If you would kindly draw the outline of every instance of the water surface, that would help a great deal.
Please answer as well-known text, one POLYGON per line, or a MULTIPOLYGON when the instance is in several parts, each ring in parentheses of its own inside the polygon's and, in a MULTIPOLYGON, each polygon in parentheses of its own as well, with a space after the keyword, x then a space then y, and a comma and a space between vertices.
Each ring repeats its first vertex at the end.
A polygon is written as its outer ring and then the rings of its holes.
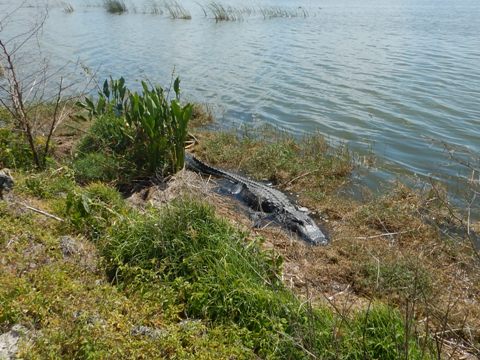
MULTIPOLYGON (((258 12, 239 21, 216 23, 210 16, 204 17, 201 7, 194 1, 181 2, 192 15, 192 20, 173 20, 164 15, 140 14, 146 3, 141 1, 126 2, 131 12, 121 15, 110 15, 96 2, 70 1, 76 10, 70 14, 63 13, 61 6, 52 7, 40 41, 45 54, 57 65, 79 60, 89 68, 98 70, 98 78, 125 76, 132 84, 137 79, 145 78, 167 85, 173 69, 181 76, 184 93, 189 99, 214 105, 219 109, 220 122, 228 126, 271 124, 298 135, 319 131, 333 141, 346 142, 354 150, 362 154, 373 151, 378 159, 378 169, 370 172, 366 181, 375 188, 378 179, 388 179, 400 174, 416 174, 421 177, 433 177, 458 188, 458 176, 471 176, 465 168, 449 161, 444 149, 443 142, 478 155, 480 148, 480 3, 476 0, 419 0, 411 1, 383 0, 261 1, 249 3, 231 0, 222 4, 256 9, 274 4, 289 9, 308 9, 309 17, 263 19, 258 12)), ((25 11, 40 11, 34 8, 25 11)))

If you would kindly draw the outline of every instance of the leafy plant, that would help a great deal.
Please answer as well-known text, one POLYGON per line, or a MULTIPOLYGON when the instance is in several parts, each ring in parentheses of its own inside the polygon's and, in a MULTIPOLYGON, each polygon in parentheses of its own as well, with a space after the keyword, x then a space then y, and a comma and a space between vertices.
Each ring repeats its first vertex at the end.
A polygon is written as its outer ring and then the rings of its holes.
POLYGON ((0 168, 5 167, 13 169, 20 168, 28 169, 34 167, 33 156, 30 148, 28 144, 20 134, 8 128, 0 129, 0 168))
POLYGON ((150 174, 154 173, 157 169, 165 169, 170 173, 174 173, 180 170, 184 164, 184 145, 188 132, 188 123, 191 117, 193 109, 193 105, 189 104, 181 107, 180 100, 179 78, 177 78, 174 83, 175 98, 169 102, 162 88, 157 86, 150 90, 146 82, 142 82, 143 94, 134 93, 129 96, 129 106, 126 112, 126 118, 129 125, 136 128, 136 136, 135 141, 136 145, 144 148, 147 161, 147 170, 150 174))
MULTIPOLYGON (((110 80, 105 80, 103 84, 102 90, 98 92, 98 99, 96 105, 91 97, 85 97, 84 102, 78 101, 76 104, 78 107, 87 111, 89 120, 95 117, 108 113, 113 112, 117 117, 122 115, 127 103, 129 92, 125 84, 125 80, 122 76, 120 79, 116 80, 110 77, 110 80)), ((88 119, 82 114, 77 114, 77 118, 84 120, 88 119)))
POLYGON ((169 174, 174 173, 181 169, 184 164, 184 145, 188 132, 188 124, 191 118, 193 110, 193 104, 181 105, 180 100, 180 81, 177 76, 173 84, 175 95, 174 99, 169 100, 168 95, 161 86, 149 87, 145 81, 141 82, 143 92, 131 92, 125 85, 125 79, 105 81, 96 103, 90 98, 85 98, 84 102, 79 102, 78 106, 88 112, 88 117, 97 119, 88 135, 81 142, 79 149, 81 157, 90 152, 107 150, 134 162, 138 177, 155 175, 158 171, 169 174))
POLYGON ((104 233, 119 217, 125 210, 125 204, 119 193, 111 187, 100 183, 94 183, 79 191, 73 190, 67 195, 65 212, 71 226, 79 232, 89 236, 91 239, 96 240, 101 237, 104 233))

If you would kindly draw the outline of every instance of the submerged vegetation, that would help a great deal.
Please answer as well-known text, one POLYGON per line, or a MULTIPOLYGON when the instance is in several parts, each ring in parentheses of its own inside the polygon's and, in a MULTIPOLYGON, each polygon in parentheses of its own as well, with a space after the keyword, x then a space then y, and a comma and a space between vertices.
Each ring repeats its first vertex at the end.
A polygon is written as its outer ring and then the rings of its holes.
POLYGON ((124 1, 122 0, 104 0, 103 5, 107 12, 114 14, 120 14, 124 13, 128 11, 127 7, 124 1))

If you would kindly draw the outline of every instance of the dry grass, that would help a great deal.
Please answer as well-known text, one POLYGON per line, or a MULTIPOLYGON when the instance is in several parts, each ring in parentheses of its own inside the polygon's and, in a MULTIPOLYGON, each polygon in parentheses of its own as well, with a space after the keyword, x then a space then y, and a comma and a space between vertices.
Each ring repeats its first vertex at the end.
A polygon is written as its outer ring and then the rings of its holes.
MULTIPOLYGON (((278 228, 251 229, 252 233, 262 235, 267 239, 266 246, 274 249, 285 258, 283 279, 299 293, 317 302, 326 303, 337 309, 350 310, 367 306, 373 301, 379 300, 396 306, 412 319, 412 330, 427 333, 434 338, 438 347, 458 358, 469 353, 480 355, 480 264, 470 243, 460 231, 454 231, 457 224, 446 205, 445 192, 434 190, 415 191, 399 183, 393 184, 389 193, 382 196, 370 196, 362 204, 339 195, 336 189, 347 184, 351 169, 347 150, 334 150, 316 136, 299 143, 281 136, 270 142, 257 137, 239 137, 231 133, 213 133, 205 132, 199 135, 200 142, 195 149, 198 155, 213 165, 248 174, 256 178, 274 182, 279 188, 297 193, 300 204, 308 207, 322 219, 332 238, 332 244, 326 247, 310 247, 278 228), (330 162, 328 156, 318 154, 336 154, 330 162), (310 167, 311 161, 316 167, 310 167)), ((219 213, 250 229, 252 223, 247 217, 240 215, 234 205, 226 207, 221 203, 219 213)))

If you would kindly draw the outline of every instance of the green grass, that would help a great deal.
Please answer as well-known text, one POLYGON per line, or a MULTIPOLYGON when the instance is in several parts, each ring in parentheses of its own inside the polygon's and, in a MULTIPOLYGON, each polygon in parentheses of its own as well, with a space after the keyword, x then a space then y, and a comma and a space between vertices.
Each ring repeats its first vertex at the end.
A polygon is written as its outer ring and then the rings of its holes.
POLYGON ((20 323, 31 329, 42 330, 31 342, 22 345, 21 356, 28 359, 65 357, 83 359, 122 358, 227 358, 308 359, 310 353, 324 359, 358 359, 369 358, 396 359, 404 356, 408 348, 409 359, 429 358, 428 343, 420 343, 406 327, 402 316, 398 311, 380 303, 373 303, 369 309, 344 315, 323 306, 315 306, 296 297, 281 281, 282 260, 276 253, 262 249, 262 240, 237 229, 224 219, 219 218, 212 207, 195 199, 185 198, 169 204, 161 210, 149 208, 141 212, 128 206, 115 188, 96 182, 81 189, 73 183, 71 172, 67 169, 54 173, 50 171, 20 176, 17 192, 36 199, 38 207, 51 211, 67 220, 63 224, 36 214, 18 212, 0 203, 0 250, 4 256, 0 266, 0 329, 7 331, 13 324, 20 323), (63 258, 59 238, 65 235, 73 236, 83 250, 70 258, 63 258), (132 335, 132 328, 141 325, 156 329, 159 336, 132 335), (56 173, 57 180, 48 185, 56 173))
POLYGON ((256 179, 270 181, 281 188, 303 192, 307 190, 319 199, 327 191, 335 189, 347 181, 353 169, 353 163, 348 149, 344 147, 332 148, 320 134, 314 134, 301 139, 295 139, 287 134, 267 128, 262 131, 251 134, 248 128, 243 134, 238 135, 232 132, 212 132, 204 133, 201 137, 200 145, 195 149, 198 155, 210 164, 243 172, 256 179))
POLYGON ((5 167, 12 169, 32 169, 34 166, 32 153, 26 140, 19 133, 15 132, 10 128, 0 128, 0 169, 5 167))
POLYGON ((394 359, 401 355, 407 347, 412 349, 413 358, 420 358, 420 351, 414 339, 407 336, 407 343, 402 345, 400 341, 404 339, 402 317, 392 309, 373 306, 372 317, 359 313, 340 327, 348 335, 335 337, 333 330, 339 318, 328 309, 307 307, 287 289, 280 280, 281 260, 274 254, 261 249, 259 240, 248 240, 247 235, 235 229, 225 221, 216 217, 211 207, 193 200, 189 199, 172 203, 162 211, 152 209, 142 213, 133 211, 113 222, 104 235, 99 236, 98 245, 106 261, 108 272, 114 282, 127 292, 148 294, 154 298, 168 290, 178 294, 174 302, 165 302, 164 306, 175 309, 188 318, 199 318, 216 326, 237 327, 242 330, 242 343, 262 357, 269 358, 307 358, 307 351, 332 359, 340 353, 353 359, 365 353, 387 359, 394 359), (384 328, 375 329, 364 342, 359 341, 369 329, 370 321, 380 321, 384 328))

